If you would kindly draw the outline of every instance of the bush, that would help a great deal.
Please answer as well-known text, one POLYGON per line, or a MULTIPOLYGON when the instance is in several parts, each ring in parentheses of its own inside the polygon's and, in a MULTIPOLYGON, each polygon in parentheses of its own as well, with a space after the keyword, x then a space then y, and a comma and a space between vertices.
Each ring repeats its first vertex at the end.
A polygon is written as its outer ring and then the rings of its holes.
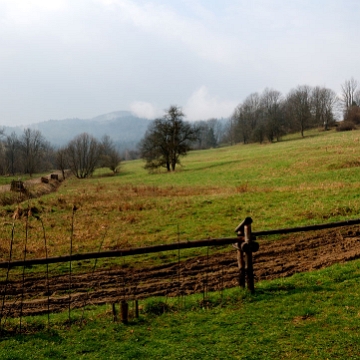
POLYGON ((360 124, 360 107, 356 106, 352 106, 347 112, 346 117, 344 120, 349 121, 355 124, 360 124))
POLYGON ((341 122, 340 122, 336 129, 338 131, 349 131, 354 130, 356 129, 356 125, 351 121, 343 121, 341 122))

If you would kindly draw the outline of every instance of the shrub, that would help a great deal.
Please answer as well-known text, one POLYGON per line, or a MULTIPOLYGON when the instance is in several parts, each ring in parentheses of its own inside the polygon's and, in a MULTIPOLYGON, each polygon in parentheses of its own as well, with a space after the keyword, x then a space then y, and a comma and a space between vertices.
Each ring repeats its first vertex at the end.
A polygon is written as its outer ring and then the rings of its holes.
POLYGON ((346 120, 348 121, 344 121, 340 122, 336 129, 338 131, 349 131, 357 129, 356 128, 356 124, 355 126, 354 122, 350 121, 346 120))

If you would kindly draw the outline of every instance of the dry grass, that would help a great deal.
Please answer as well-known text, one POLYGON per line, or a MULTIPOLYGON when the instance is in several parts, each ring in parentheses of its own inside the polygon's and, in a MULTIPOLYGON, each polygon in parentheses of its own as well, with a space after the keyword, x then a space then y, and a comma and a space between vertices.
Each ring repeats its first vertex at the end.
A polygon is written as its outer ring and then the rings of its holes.
MULTIPOLYGON (((252 216, 256 230, 305 224, 339 220, 359 216, 359 206, 360 170, 358 166, 359 137, 356 133, 317 133, 314 137, 268 145, 252 145, 193 152, 183 161, 184 166, 174 173, 159 173, 150 175, 142 168, 143 163, 139 161, 124 163, 122 172, 116 176, 95 178, 85 180, 67 179, 57 192, 47 194, 43 183, 37 189, 37 195, 46 194, 39 198, 28 199, 19 205, 22 210, 35 207, 45 226, 49 247, 49 257, 68 253, 72 222, 72 211, 74 204, 78 208, 74 221, 74 252, 96 251, 104 237, 103 250, 146 245, 212 237, 232 236, 234 227, 246 216, 252 216)), ((41 257, 45 255, 42 224, 34 217, 19 216, 15 221, 14 257, 21 258, 27 223, 28 227, 30 257, 41 257)), ((0 252, 2 260, 6 259, 16 205, 2 207, 3 223, 0 232, 3 248, 0 252)))

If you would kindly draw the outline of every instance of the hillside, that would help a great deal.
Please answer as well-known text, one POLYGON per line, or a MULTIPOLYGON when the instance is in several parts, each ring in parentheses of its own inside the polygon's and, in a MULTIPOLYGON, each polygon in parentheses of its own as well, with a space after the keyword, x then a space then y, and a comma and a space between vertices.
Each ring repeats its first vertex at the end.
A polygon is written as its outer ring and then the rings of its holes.
MULTIPOLYGON (((50 120, 34 124, 27 126, 30 128, 39 130, 48 141, 56 147, 64 145, 76 135, 81 133, 86 132, 99 139, 106 134, 110 136, 117 145, 119 150, 135 148, 137 143, 141 140, 150 122, 149 120, 134 116, 131 112, 125 111, 119 111, 97 116, 91 119, 78 119, 50 120)), ((23 132, 23 127, 4 127, 7 135, 14 131, 19 135, 23 132)))
POLYGON ((11 249, 12 261, 23 258, 26 238, 27 259, 45 258, 44 236, 48 239, 47 254, 51 257, 73 253, 75 261, 49 265, 49 271, 42 265, 11 269, 11 273, 7 272, 10 244, 5 242, 2 247, 2 277, 10 276, 10 282, 5 282, 3 322, 6 336, 0 354, 4 358, 27 358, 35 348, 42 358, 75 358, 83 353, 90 358, 118 358, 119 351, 124 358, 217 358, 272 359, 315 358, 349 358, 358 354, 360 339, 358 328, 360 289, 360 235, 359 226, 336 228, 330 230, 268 237, 258 236, 260 250, 254 255, 255 295, 237 287, 238 272, 236 250, 231 246, 209 246, 198 249, 176 250, 125 257, 122 249, 234 236, 234 227, 247 216, 254 218, 253 231, 324 223, 359 218, 360 209, 358 191, 360 187, 359 133, 355 131, 343 133, 310 131, 302 138, 295 134, 278 143, 241 145, 217 149, 190 152, 176 172, 161 171, 150 175, 144 170, 142 161, 124 161, 120 173, 113 176, 105 169, 99 169, 93 177, 85 180, 67 179, 56 192, 15 206, 7 206, 2 209, 1 238, 8 239, 15 234, 11 249), (75 260, 75 253, 118 250, 122 256, 88 260, 75 260), (121 325, 114 310, 123 299, 129 303, 131 317, 128 325, 121 325), (27 208, 30 202, 34 214, 13 220, 14 213, 27 208), (23 317, 23 334, 19 336, 19 315, 44 313, 44 316, 23 317), (135 318, 134 303, 140 302, 140 318, 135 318))

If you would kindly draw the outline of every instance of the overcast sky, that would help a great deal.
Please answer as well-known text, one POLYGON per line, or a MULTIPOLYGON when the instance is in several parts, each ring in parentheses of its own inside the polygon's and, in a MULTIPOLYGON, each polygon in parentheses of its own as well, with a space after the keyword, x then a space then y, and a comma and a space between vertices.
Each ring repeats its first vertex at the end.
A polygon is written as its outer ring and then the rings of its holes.
POLYGON ((151 118, 161 115, 171 105, 181 106, 188 120, 204 119, 229 116, 236 105, 252 92, 260 92, 268 86, 285 94, 297 85, 326 86, 339 93, 343 82, 352 77, 360 81, 360 48, 359 44, 360 24, 360 2, 348 0, 176 0, 0 0, 0 125, 18 125, 55 119, 74 118, 88 118, 118 110, 130 110, 140 116, 151 118))

